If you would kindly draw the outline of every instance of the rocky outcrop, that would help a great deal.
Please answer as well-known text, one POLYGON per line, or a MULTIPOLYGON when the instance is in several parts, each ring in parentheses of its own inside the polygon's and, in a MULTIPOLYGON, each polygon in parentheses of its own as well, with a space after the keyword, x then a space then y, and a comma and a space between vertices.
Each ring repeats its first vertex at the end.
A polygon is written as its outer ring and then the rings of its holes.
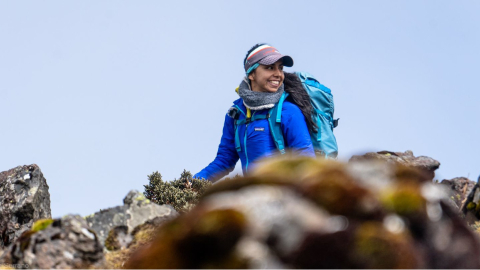
POLYGON ((0 173, 0 248, 8 246, 16 240, 25 231, 29 230, 32 226, 33 222, 37 220, 51 217, 49 188, 46 181, 40 169, 35 163, 31 165, 20 166, 0 173))
POLYGON ((478 229, 480 228, 480 224, 478 224, 478 221, 480 221, 480 176, 477 181, 473 186, 468 194, 468 195, 462 204, 461 208, 461 212, 465 215, 465 220, 468 224, 473 225, 478 229))
POLYGON ((93 230, 90 229, 82 217, 69 215, 59 219, 38 221, 39 224, 35 223, 32 230, 24 232, 5 252, 2 256, 1 263, 9 265, 20 265, 26 268, 57 269, 87 268, 100 267, 104 264, 103 248, 93 230))
POLYGON ((153 219, 147 221, 137 226, 132 230, 129 231, 128 227, 123 225, 114 227, 111 229, 105 241, 105 246, 107 250, 111 251, 115 251, 124 249, 129 248, 137 244, 137 242, 146 240, 147 239, 151 239, 151 237, 145 237, 144 233, 153 234, 157 228, 158 228, 165 222, 172 218, 165 218, 164 216, 160 216, 153 219))
MULTIPOLYGON (((164 220, 168 220, 177 216, 179 214, 169 205, 159 205, 151 202, 141 193, 135 190, 131 190, 124 199, 124 205, 111 208, 98 212, 86 218, 88 225, 96 232, 101 243, 104 244, 106 239, 113 228, 119 226, 126 226, 127 236, 137 226, 149 220, 157 217, 164 220)), ((116 235, 126 228, 118 229, 112 234, 116 235)))
POLYGON ((440 182, 440 184, 447 186, 449 191, 449 195, 450 199, 454 202, 456 207, 460 210, 465 203, 468 195, 470 194, 476 183, 464 177, 457 177, 449 180, 445 179, 440 182))
POLYGON ((136 227, 134 230, 127 234, 126 226, 118 226, 113 228, 110 232, 105 244, 106 249, 110 251, 106 253, 106 263, 105 268, 114 269, 123 268, 125 263, 128 259, 137 249, 150 243, 154 239, 156 232, 162 224, 167 221, 162 217, 157 217, 142 224, 136 227))
POLYGON ((255 172, 248 177, 219 182, 211 187, 197 206, 192 211, 164 224, 153 242, 138 249, 125 264, 125 268, 451 268, 480 268, 480 243, 474 233, 461 219, 448 202, 449 198, 445 186, 431 183, 429 176, 414 168, 382 162, 366 161, 345 164, 334 161, 281 157, 258 166, 255 172))
POLYGON ((388 163, 402 165, 419 169, 426 173, 428 179, 432 180, 435 175, 435 170, 439 168, 440 164, 438 161, 432 158, 424 156, 415 157, 412 151, 408 150, 404 152, 381 151, 379 152, 370 152, 363 155, 352 156, 351 161, 373 160, 384 161, 388 163))

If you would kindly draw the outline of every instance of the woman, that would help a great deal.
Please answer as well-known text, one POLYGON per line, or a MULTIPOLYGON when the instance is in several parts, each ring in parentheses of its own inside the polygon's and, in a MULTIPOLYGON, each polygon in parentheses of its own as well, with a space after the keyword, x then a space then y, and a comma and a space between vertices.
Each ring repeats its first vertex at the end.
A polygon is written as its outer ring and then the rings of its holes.
POLYGON ((249 50, 243 62, 246 76, 237 90, 240 97, 229 110, 225 118, 223 133, 215 160, 200 172, 194 175, 194 178, 203 178, 214 182, 226 175, 234 169, 236 163, 240 158, 244 174, 250 170, 258 159, 275 155, 278 151, 271 133, 267 118, 269 109, 274 107, 279 101, 284 91, 289 94, 282 107, 281 126, 286 146, 294 153, 307 156, 315 157, 309 131, 313 131, 317 128, 312 118, 313 109, 309 97, 297 76, 293 74, 283 72, 283 66, 293 67, 293 60, 290 56, 280 54, 277 49, 267 44, 257 44, 249 50))

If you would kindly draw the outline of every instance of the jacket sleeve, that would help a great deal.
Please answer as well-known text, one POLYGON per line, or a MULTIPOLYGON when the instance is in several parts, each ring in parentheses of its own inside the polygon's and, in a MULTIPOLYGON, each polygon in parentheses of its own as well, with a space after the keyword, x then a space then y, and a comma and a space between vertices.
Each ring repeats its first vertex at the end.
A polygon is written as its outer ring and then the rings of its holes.
POLYGON ((306 156, 315 157, 315 154, 311 140, 310 134, 305 120, 304 116, 299 108, 295 105, 289 102, 285 102, 282 111, 282 115, 281 128, 284 135, 285 143, 287 147, 291 149, 294 153, 306 156))
POLYGON ((206 167, 198 173, 192 177, 200 179, 203 178, 214 182, 215 181, 221 178, 229 173, 234 169, 239 157, 235 147, 235 142, 234 121, 230 116, 226 115, 220 144, 217 153, 216 158, 206 167))

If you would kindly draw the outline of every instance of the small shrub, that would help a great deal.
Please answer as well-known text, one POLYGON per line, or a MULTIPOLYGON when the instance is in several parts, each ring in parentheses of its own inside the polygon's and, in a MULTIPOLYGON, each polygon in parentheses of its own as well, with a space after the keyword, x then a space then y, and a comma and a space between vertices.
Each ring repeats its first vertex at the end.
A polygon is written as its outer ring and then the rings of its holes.
POLYGON ((185 212, 191 209, 197 204, 200 197, 212 183, 206 180, 193 179, 192 174, 188 171, 184 170, 178 180, 176 179, 170 182, 163 181, 161 175, 158 171, 148 175, 149 183, 148 185, 144 185, 145 189, 144 195, 148 199, 158 204, 167 204, 171 205, 179 212, 185 212))

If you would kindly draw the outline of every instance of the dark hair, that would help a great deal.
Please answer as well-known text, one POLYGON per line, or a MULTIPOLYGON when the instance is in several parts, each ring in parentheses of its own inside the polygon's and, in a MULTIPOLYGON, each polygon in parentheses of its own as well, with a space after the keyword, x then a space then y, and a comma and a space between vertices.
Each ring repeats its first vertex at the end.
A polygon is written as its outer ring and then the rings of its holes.
POLYGON ((297 105, 300 109, 305 118, 307 126, 310 132, 317 132, 318 127, 313 119, 313 115, 314 109, 310 101, 310 97, 304 88, 300 80, 296 74, 284 72, 284 91, 289 93, 288 100, 297 105))
POLYGON ((245 57, 243 62, 243 66, 244 66, 248 56, 250 53, 259 47, 268 44, 266 43, 259 43, 253 46, 253 47, 249 49, 245 57))

